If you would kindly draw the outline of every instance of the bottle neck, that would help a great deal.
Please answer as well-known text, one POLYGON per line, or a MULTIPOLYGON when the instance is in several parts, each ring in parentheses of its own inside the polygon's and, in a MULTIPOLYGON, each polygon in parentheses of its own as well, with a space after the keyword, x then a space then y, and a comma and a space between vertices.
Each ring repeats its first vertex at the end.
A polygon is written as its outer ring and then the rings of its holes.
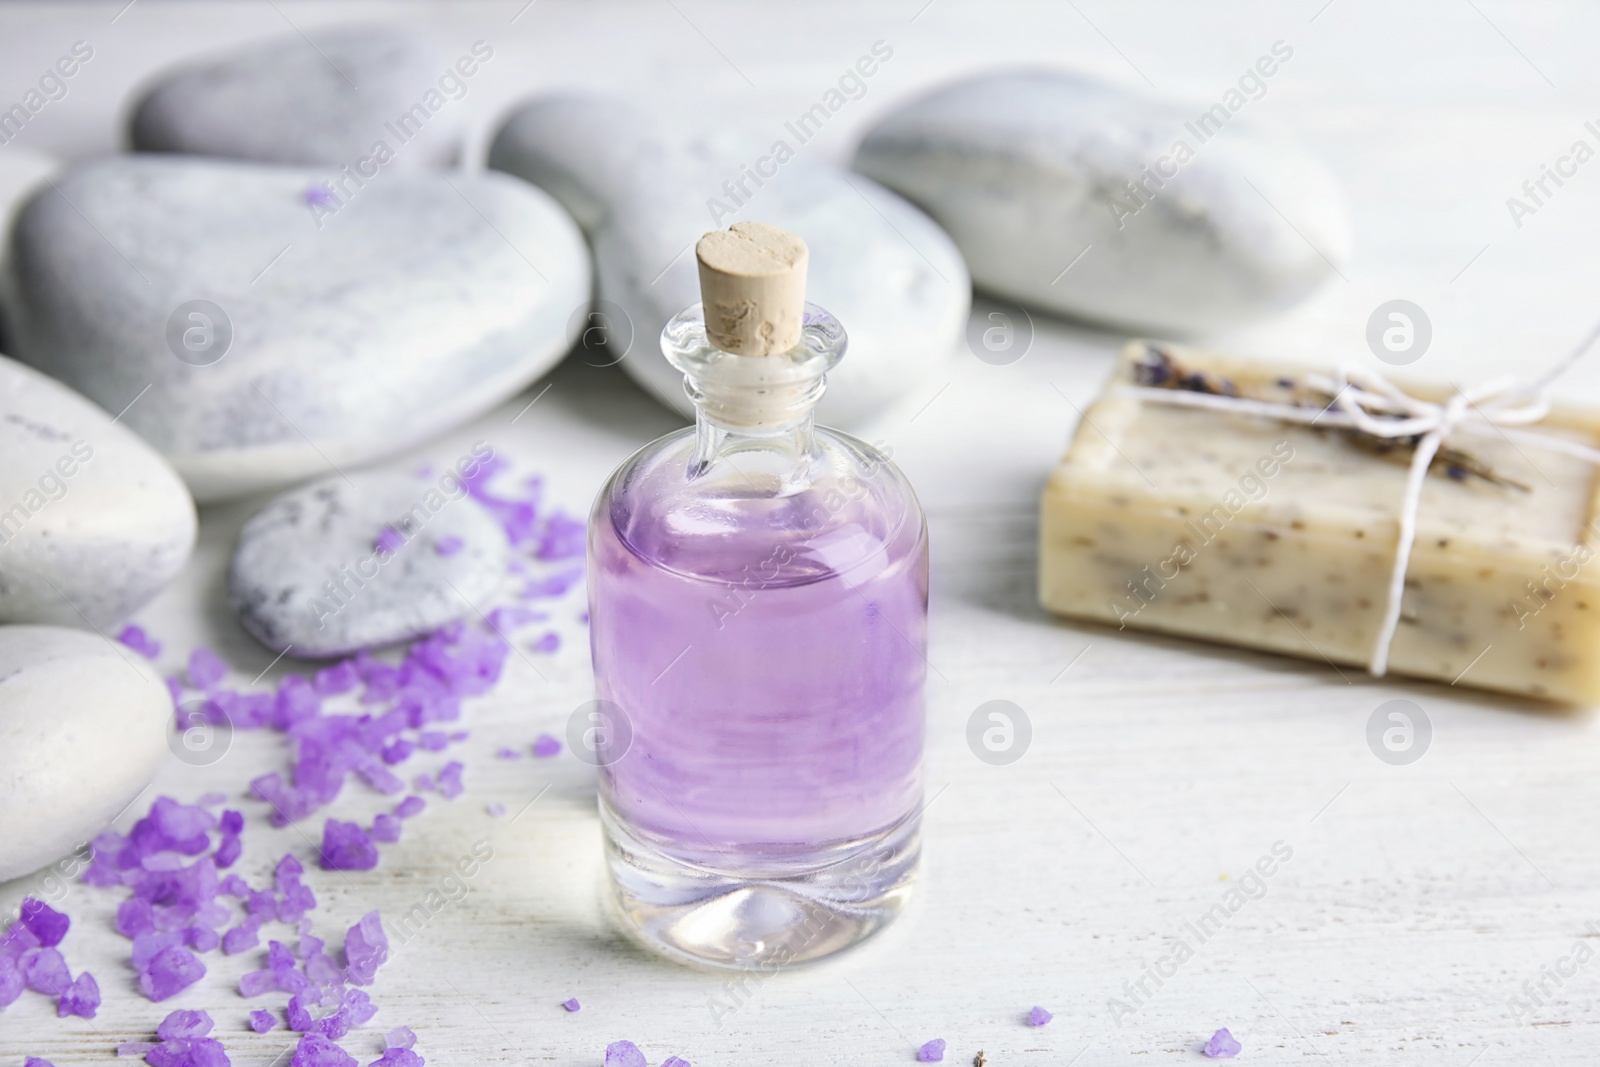
POLYGON ((691 469, 691 476, 701 475, 720 459, 727 457, 737 472, 738 460, 731 458, 741 453, 762 454, 764 473, 771 473, 773 467, 787 467, 792 473, 782 479, 787 485, 800 477, 816 454, 814 414, 810 406, 792 423, 781 427, 756 429, 720 424, 708 415, 705 407, 697 405, 697 445, 691 469))

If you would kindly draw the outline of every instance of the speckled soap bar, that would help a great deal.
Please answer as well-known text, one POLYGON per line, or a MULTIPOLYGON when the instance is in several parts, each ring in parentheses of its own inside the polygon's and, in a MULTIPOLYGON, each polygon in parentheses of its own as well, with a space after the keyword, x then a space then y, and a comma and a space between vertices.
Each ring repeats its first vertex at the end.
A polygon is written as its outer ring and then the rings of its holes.
MULTIPOLYGON (((1412 450, 1407 442, 1388 448, 1353 432, 1154 402, 1135 386, 1222 391, 1279 403, 1317 404, 1298 372, 1254 365, 1168 345, 1130 343, 1103 393, 1086 413, 1066 455, 1049 480, 1042 499, 1040 581, 1043 605, 1064 615, 1230 643, 1363 669, 1379 632, 1398 538, 1398 516, 1412 450)), ((1596 564, 1596 467, 1570 455, 1494 436, 1456 434, 1424 480, 1414 551, 1407 572, 1400 624, 1390 650, 1390 672, 1571 703, 1600 703, 1600 564, 1596 564)), ((1532 430, 1594 444, 1600 437, 1600 416, 1558 409, 1532 430)), ((1441 400, 1445 393, 1411 390, 1425 399, 1441 400)))

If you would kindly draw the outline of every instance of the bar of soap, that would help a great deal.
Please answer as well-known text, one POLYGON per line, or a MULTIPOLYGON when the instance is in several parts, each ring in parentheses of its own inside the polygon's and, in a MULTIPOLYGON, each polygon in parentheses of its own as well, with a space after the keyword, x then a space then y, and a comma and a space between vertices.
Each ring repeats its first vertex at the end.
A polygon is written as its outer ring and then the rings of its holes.
MULTIPOLYGON (((1274 419, 1156 403, 1134 388, 1167 374, 1161 385, 1225 391, 1277 403, 1306 402, 1305 372, 1257 365, 1167 345, 1129 344, 1105 390, 1086 413, 1042 497, 1040 595, 1045 608, 1063 615, 1257 648, 1358 668, 1367 666, 1382 620, 1398 538, 1398 519, 1412 449, 1403 444, 1385 453, 1371 438, 1274 419)), ((1571 703, 1600 703, 1600 564, 1595 564, 1597 467, 1573 456, 1492 435, 1456 433, 1447 443, 1455 462, 1437 460, 1423 486, 1416 539, 1388 664, 1393 673, 1571 703)), ((1600 438, 1600 415, 1559 408, 1531 430, 1594 445, 1600 438)), ((1422 399, 1441 400, 1449 392, 1412 389, 1422 399)))

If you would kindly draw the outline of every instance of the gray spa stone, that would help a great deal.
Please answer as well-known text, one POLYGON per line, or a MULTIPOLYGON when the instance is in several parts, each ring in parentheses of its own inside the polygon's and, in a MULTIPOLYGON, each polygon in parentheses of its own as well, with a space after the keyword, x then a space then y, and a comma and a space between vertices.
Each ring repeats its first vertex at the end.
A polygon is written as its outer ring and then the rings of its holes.
POLYGON ((945 381, 963 332, 971 297, 966 268, 951 241, 926 215, 876 183, 830 165, 801 158, 762 165, 777 174, 759 187, 745 177, 747 198, 723 189, 767 155, 771 139, 740 149, 676 139, 632 106, 602 97, 556 96, 534 100, 511 115, 493 141, 488 164, 537 184, 561 201, 584 228, 595 254, 601 312, 621 307, 633 344, 621 366, 665 403, 689 414, 681 376, 660 354, 659 333, 672 316, 699 299, 697 264, 691 246, 704 233, 746 218, 774 224, 800 235, 810 247, 808 299, 836 315, 849 333, 849 353, 833 373, 819 409, 819 420, 849 429, 864 424, 893 402, 945 381), (723 216, 712 200, 734 211, 723 216))
POLYGON ((184 483, 159 454, 97 406, 52 379, 0 355, 0 623, 44 623, 105 628, 131 614, 164 588, 184 567, 196 539, 196 510, 184 483))
POLYGON ((27 203, 17 220, 1 292, 9 353, 62 380, 113 413, 167 456, 202 502, 279 486, 403 449, 497 405, 549 369, 568 351, 591 290, 591 267, 583 237, 564 210, 542 191, 502 175, 459 176, 383 173, 331 202, 313 171, 183 157, 124 155, 69 169, 27 203))
POLYGON ((955 237, 978 287, 1030 306, 1132 329, 1181 334, 1204 333, 1284 309, 1309 294, 1350 258, 1350 227, 1341 191, 1329 171, 1291 145, 1253 129, 1221 103, 1205 128, 1195 125, 1209 105, 1176 105, 1063 72, 1024 71, 985 75, 945 87, 891 114, 866 133, 853 166, 921 205, 955 237), (1135 198, 1127 183, 1146 182, 1135 198), (1192 155, 1180 165, 1181 141, 1192 155))
POLYGON ((329 477, 280 495, 242 527, 228 573, 228 597, 245 629, 276 653, 290 647, 297 658, 329 658, 420 636, 464 615, 473 616, 497 590, 508 568, 509 548, 505 532, 494 518, 460 489, 459 479, 380 471, 329 477))
MULTIPOLYGON (((130 140, 135 150, 189 153, 282 164, 354 165, 382 140, 394 154, 393 168, 406 169, 444 166, 455 161, 459 148, 463 107, 455 98, 468 92, 470 81, 452 67, 455 58, 415 35, 383 27, 343 27, 310 31, 250 45, 222 57, 183 65, 159 77, 144 92, 131 115, 130 140)), ((478 60, 468 54, 467 64, 475 69, 478 60)))
POLYGON ((148 786, 167 752, 172 700, 159 674, 137 656, 90 632, 44 626, 0 626, 0 843, 0 883, 23 875, 70 854, 87 859, 86 845, 148 786))

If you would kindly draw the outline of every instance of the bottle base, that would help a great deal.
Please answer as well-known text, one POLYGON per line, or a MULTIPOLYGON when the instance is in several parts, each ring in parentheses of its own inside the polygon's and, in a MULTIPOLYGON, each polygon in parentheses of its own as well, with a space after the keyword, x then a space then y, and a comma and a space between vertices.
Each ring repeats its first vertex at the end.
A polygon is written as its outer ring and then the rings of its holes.
POLYGON ((613 899, 625 928, 647 948, 684 962, 738 970, 769 969, 818 961, 864 941, 885 927, 905 907, 920 855, 919 815, 909 817, 882 834, 801 856, 785 855, 778 864, 765 857, 740 855, 722 859, 714 866, 673 857, 627 830, 603 799, 600 806, 613 899))

